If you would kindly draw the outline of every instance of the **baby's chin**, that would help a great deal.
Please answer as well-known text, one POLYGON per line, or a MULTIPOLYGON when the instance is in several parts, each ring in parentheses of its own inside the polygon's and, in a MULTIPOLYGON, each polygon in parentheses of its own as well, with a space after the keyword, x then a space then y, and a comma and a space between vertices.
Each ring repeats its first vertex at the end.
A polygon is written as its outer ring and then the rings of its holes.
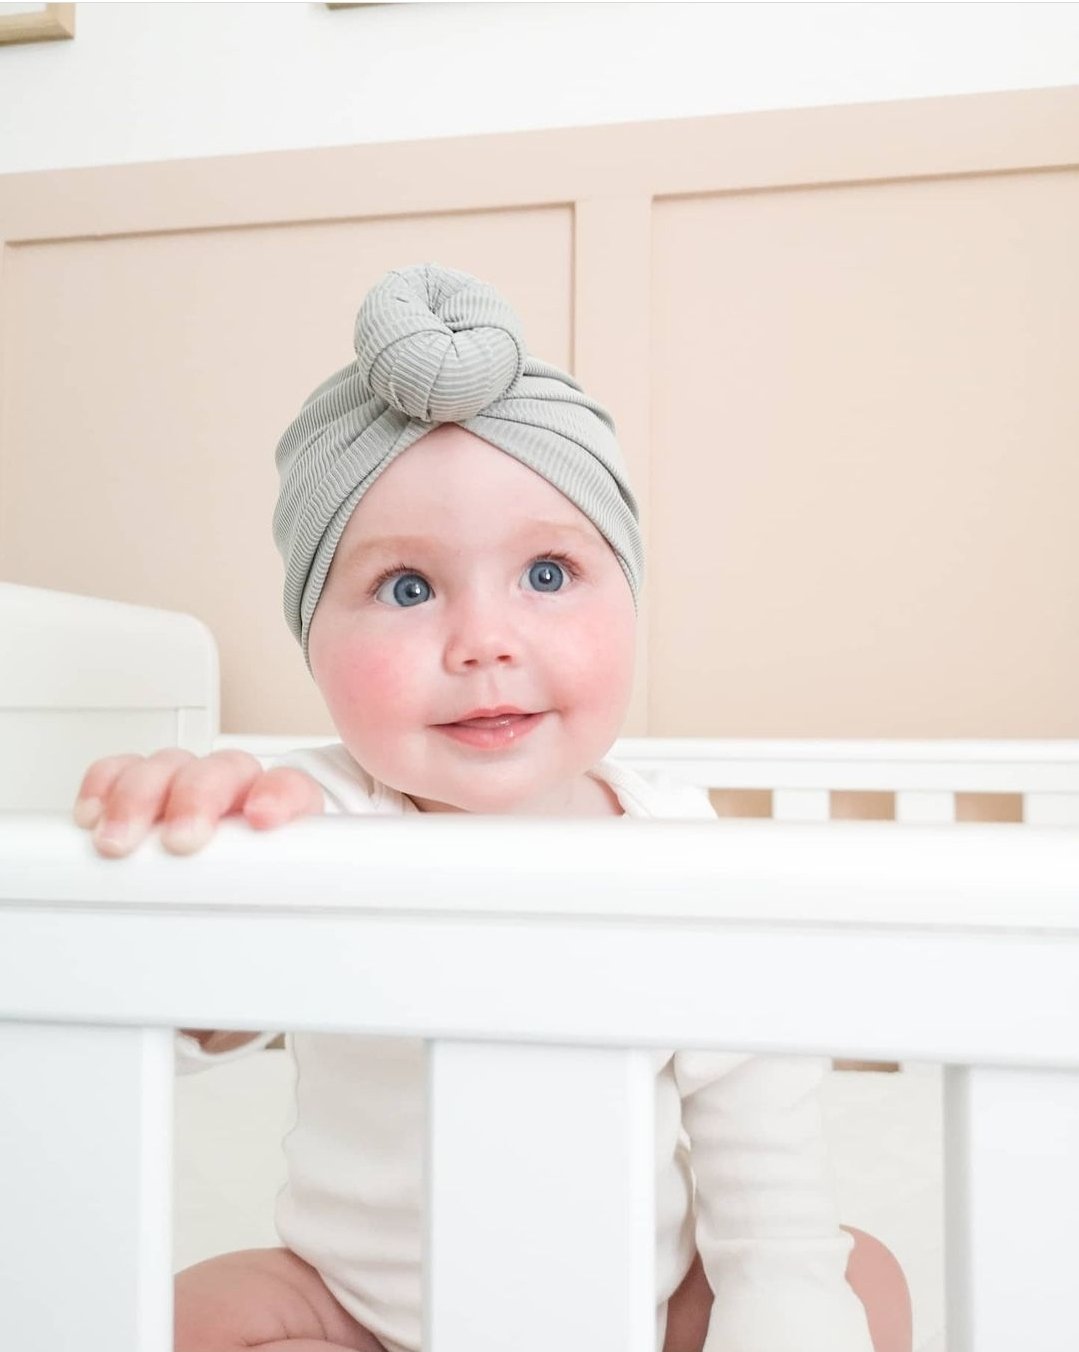
POLYGON ((441 812, 464 813, 479 815, 527 815, 536 800, 535 793, 488 792, 440 790, 435 785, 429 793, 404 791, 421 812, 437 813, 441 812))
POLYGON ((415 758, 383 758, 374 753, 365 758, 350 747, 355 758, 374 777, 411 800, 420 812, 531 816, 574 815, 572 805, 579 796, 580 781, 595 762, 606 752, 606 743, 596 755, 584 761, 578 754, 570 758, 530 753, 523 757, 511 756, 506 759, 475 757, 475 764, 446 765, 420 752, 415 758))
POLYGON ((573 798, 573 781, 578 776, 571 776, 499 775, 492 766, 487 774, 478 766, 476 771, 463 782, 455 776, 445 779, 437 775, 422 784, 415 783, 400 790, 423 812, 452 812, 482 815, 557 815, 560 804, 569 804, 573 798))

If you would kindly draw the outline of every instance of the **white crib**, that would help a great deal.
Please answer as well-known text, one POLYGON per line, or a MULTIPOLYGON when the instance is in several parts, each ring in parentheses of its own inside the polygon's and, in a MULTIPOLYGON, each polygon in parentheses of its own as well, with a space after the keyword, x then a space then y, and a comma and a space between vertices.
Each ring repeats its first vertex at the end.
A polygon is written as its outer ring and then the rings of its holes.
MULTIPOLYGON (((1079 743, 808 742, 624 739, 615 754, 715 789, 770 789, 773 819, 708 822, 426 820, 436 849, 417 849, 414 823, 320 818, 267 837, 229 823, 202 856, 176 861, 153 844, 123 864, 98 859, 68 814, 79 772, 94 755, 177 743, 201 751, 216 743, 216 659, 208 632, 185 616, 0 585, 0 623, 9 642, 0 671, 0 1350, 25 1352, 164 1352, 171 1347, 171 1204, 173 1027, 282 1028, 419 1036, 428 1040, 430 1106, 424 1348, 429 1352, 505 1352, 509 1328, 514 1352, 644 1352, 654 1346, 652 1076, 644 1048, 696 1047, 944 1064, 949 1352, 1069 1352, 1075 1341, 1072 1291, 1079 1187, 1079 743), (956 793, 1022 794, 1024 824, 953 823, 956 793), (831 794, 852 790, 894 793, 896 822, 828 820, 831 794), (520 1184, 511 1197, 499 1181, 511 1168, 520 1184)), ((243 739, 254 750, 277 750, 276 739, 243 739)))

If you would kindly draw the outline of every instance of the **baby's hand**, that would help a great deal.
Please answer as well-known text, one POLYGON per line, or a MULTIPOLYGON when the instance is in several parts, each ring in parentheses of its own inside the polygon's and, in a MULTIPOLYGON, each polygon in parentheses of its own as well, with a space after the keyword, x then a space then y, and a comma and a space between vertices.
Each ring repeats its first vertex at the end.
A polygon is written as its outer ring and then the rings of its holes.
POLYGON ((158 751, 149 756, 123 755, 94 761, 83 778, 74 807, 75 823, 86 829, 94 828, 93 845, 100 855, 116 858, 129 854, 160 820, 163 824, 162 843, 173 854, 190 854, 207 844, 222 817, 239 813, 254 829, 269 829, 324 809, 323 789, 302 771, 284 766, 264 771, 255 756, 239 750, 221 750, 201 758, 175 747, 158 751))

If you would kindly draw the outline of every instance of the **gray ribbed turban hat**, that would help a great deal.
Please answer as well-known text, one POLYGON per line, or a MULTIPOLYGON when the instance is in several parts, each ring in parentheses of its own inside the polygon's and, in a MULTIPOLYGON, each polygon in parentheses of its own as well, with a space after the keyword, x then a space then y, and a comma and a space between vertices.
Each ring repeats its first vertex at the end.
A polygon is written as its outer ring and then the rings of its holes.
POLYGON ((439 423, 455 422, 540 474, 578 507, 610 544, 627 578, 636 604, 644 564, 637 512, 611 416, 566 373, 527 354, 518 316, 495 288, 468 273, 426 263, 390 271, 367 294, 358 313, 354 333, 355 360, 313 390, 275 449, 281 489, 273 520, 273 537, 285 561, 284 610, 308 664, 308 630, 338 543, 356 504, 394 459, 439 423))

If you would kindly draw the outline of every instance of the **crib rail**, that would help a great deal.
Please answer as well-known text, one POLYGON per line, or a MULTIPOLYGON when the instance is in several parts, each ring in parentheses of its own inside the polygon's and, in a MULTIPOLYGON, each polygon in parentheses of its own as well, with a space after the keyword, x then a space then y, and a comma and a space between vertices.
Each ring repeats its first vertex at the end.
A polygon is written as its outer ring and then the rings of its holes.
POLYGON ((641 1352, 654 1344, 650 1047, 919 1059, 946 1063, 949 1352, 1057 1352, 1071 1335, 1072 1223, 1079 1204, 1079 832, 1059 828, 828 823, 427 820, 422 852, 404 819, 319 818, 267 837, 230 822, 203 855, 178 861, 153 844, 123 863, 96 858, 86 837, 59 817, 0 815, 0 1046, 7 1108, 0 1119, 0 1347, 161 1352, 170 1346, 170 1107, 173 1027, 281 1028, 420 1036, 429 1040, 430 1128, 425 1349, 435 1352, 504 1352, 509 1327, 515 1351, 641 1352), (512 1198, 500 1181, 524 1159, 537 1161, 512 1198), (68 1299, 53 1298, 60 1270, 68 1299))
POLYGON ((956 820, 959 794, 1008 794, 1020 798, 1023 822, 1033 825, 1079 825, 1079 741, 946 739, 932 740, 872 739, 708 739, 623 738, 620 753, 643 769, 665 769, 703 787, 770 790, 773 819, 823 821, 831 816, 831 795, 843 792, 893 793, 895 821, 941 823, 956 820))
MULTIPOLYGON (((644 773, 657 771, 709 790, 764 791, 771 795, 767 816, 776 821, 826 821, 832 818, 833 795, 844 793, 893 794, 891 818, 900 823, 943 823, 957 821, 960 795, 1011 795, 1019 800, 1021 821, 1029 825, 1079 825, 1079 740, 896 739, 758 739, 627 737, 617 740, 610 756, 644 773)), ((333 738, 222 733, 214 741, 215 748, 240 748, 265 757, 331 742, 333 738)))
POLYGON ((890 1051, 912 1059, 1079 1066, 1079 980, 1052 1004, 1053 976, 1017 1000, 1022 961, 1067 963, 1079 928, 1079 833, 1051 828, 890 829, 877 823, 798 824, 595 821, 558 822, 430 818, 421 852, 407 820, 318 818, 269 837, 229 822, 204 854, 177 862, 155 843, 121 864, 94 856, 86 836, 53 817, 0 815, 2 953, 0 1011, 5 1018, 149 1025, 362 1029, 387 1034, 550 1040, 645 1046, 733 1046, 747 1051, 890 1051), (936 991, 925 980, 933 953, 956 952, 936 991), (283 969, 315 973, 328 964, 318 983, 281 985, 283 969), (926 1018, 912 1019, 902 990, 917 990, 926 1018), (789 947, 779 984, 761 979, 789 947), (962 1009, 948 979, 963 971, 962 1009), (982 963, 993 981, 980 990, 974 979, 982 963), (458 981, 439 975, 452 962, 458 981))

